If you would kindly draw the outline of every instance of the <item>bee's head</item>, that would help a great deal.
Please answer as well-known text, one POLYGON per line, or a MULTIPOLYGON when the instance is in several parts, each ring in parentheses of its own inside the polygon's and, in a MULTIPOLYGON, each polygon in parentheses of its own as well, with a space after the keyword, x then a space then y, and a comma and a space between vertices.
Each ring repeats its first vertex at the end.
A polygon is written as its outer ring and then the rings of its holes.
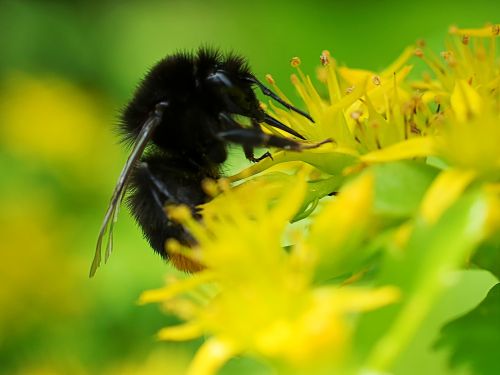
POLYGON ((208 75, 206 79, 206 85, 207 89, 214 99, 220 102, 225 111, 257 119, 262 118, 263 112, 260 108, 258 100, 252 88, 252 83, 247 76, 246 76, 220 69, 208 75))

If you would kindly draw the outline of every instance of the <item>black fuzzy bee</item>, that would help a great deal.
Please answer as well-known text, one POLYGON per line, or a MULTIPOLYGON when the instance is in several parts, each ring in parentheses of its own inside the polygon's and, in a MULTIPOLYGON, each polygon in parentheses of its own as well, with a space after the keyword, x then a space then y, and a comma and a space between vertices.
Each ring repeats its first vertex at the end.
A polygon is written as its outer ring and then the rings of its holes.
MULTIPOLYGON (((107 230, 109 234, 106 249, 106 259, 111 253, 113 224, 116 220, 119 206, 126 193, 128 206, 153 249, 165 259, 171 258, 165 249, 165 240, 172 238, 189 247, 197 243, 185 228, 167 217, 164 211, 165 204, 185 204, 198 216, 195 207, 208 201, 209 197, 202 188, 202 181, 207 178, 216 179, 220 177, 220 166, 227 159, 227 143, 241 144, 248 160, 256 162, 272 155, 268 152, 258 158, 254 158, 254 148, 265 146, 297 151, 318 146, 328 141, 312 144, 304 144, 295 140, 265 133, 260 129, 260 124, 264 123, 282 130, 300 139, 305 139, 300 134, 263 111, 252 88, 257 86, 262 92, 287 108, 313 121, 309 115, 287 103, 260 82, 251 72, 245 59, 235 54, 223 55, 214 49, 200 48, 196 54, 178 53, 167 57, 154 66, 139 85, 132 100, 123 111, 120 127, 125 140, 132 145, 132 151, 120 175, 99 233, 94 260, 90 272, 92 277, 100 264, 102 243, 107 230), (235 120, 235 116, 248 118, 250 125, 244 126, 235 120)), ((179 268, 194 268, 190 262, 184 262, 179 268)))

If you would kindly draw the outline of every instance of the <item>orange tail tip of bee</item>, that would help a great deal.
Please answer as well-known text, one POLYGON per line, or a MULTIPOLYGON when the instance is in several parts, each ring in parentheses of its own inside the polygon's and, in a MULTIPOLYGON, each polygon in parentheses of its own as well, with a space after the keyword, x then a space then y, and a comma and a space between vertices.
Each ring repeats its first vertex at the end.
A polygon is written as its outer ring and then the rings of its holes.
POLYGON ((199 272, 205 269, 205 267, 199 263, 192 259, 180 253, 169 253, 169 260, 178 270, 193 273, 199 272))

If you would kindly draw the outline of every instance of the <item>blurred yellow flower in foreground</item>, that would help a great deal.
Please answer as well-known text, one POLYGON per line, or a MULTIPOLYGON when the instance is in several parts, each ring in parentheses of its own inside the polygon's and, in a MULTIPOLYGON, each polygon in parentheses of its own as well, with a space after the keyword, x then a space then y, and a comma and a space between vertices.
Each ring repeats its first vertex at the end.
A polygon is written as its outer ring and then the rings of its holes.
MULTIPOLYGON (((192 363, 189 374, 212 374, 230 358, 240 353, 244 353, 273 362, 279 368, 306 374, 328 371, 341 366, 343 360, 349 351, 352 318, 360 312, 380 307, 394 301, 398 297, 397 288, 389 287, 374 289, 314 284, 314 275, 327 250, 335 251, 322 233, 324 230, 319 223, 313 230, 314 239, 302 238, 296 233, 297 244, 288 252, 280 246, 285 227, 300 205, 305 192, 304 172, 295 177, 283 176, 280 180, 264 178, 251 181, 236 188, 226 190, 203 208, 203 225, 192 219, 183 207, 169 208, 170 215, 183 222, 196 237, 202 251, 195 252, 196 260, 208 268, 185 280, 173 282, 163 289, 146 292, 141 298, 142 302, 164 302, 166 307, 188 321, 183 325, 163 329, 159 334, 161 339, 178 340, 192 339, 207 334, 211 336, 203 345, 192 363)), ((336 202, 331 202, 334 208, 324 207, 322 220, 351 221, 347 218, 364 214, 343 211, 336 202)), ((370 176, 364 176, 349 188, 360 194, 371 192, 370 176)), ((182 251, 177 243, 169 242, 170 251, 182 251)), ((345 227, 346 236, 357 230, 345 227)), ((345 196, 350 196, 347 188, 345 196)))

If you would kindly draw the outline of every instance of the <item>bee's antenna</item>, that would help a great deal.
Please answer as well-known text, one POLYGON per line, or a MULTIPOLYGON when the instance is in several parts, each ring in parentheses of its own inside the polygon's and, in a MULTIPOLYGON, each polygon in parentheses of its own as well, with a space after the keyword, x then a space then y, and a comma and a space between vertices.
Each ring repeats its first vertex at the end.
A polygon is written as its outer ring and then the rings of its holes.
POLYGON ((261 82, 254 76, 249 76, 245 78, 249 82, 258 85, 264 95, 268 96, 275 100, 287 108, 305 117, 314 123, 313 119, 310 115, 288 103, 282 99, 261 82))
POLYGON ((106 231, 108 231, 108 239, 106 247, 106 253, 105 257, 107 261, 112 249, 113 241, 112 233, 114 224, 116 221, 120 204, 125 194, 126 189, 126 185, 136 163, 143 153, 156 128, 161 122, 164 110, 168 107, 168 102, 159 102, 156 106, 154 111, 144 123, 138 135, 133 148, 120 174, 114 190, 98 236, 95 255, 91 267, 89 276, 93 277, 101 261, 101 250, 102 244, 106 231))

